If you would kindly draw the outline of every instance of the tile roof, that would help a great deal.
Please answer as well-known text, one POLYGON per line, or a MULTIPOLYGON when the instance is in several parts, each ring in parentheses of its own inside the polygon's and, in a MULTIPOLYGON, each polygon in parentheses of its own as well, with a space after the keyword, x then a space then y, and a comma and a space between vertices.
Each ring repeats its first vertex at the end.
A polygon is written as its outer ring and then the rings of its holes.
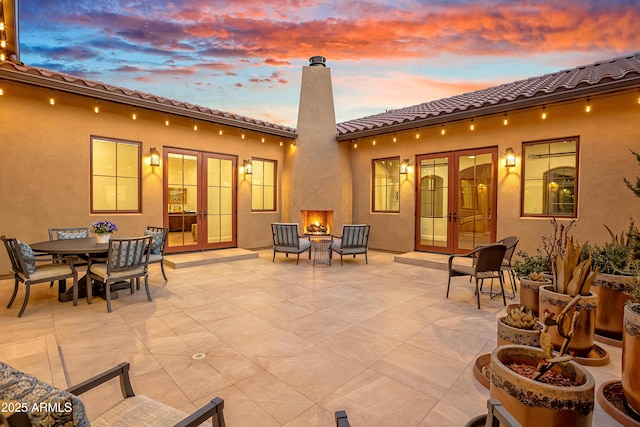
POLYGON ((612 82, 624 81, 631 85, 640 83, 640 52, 634 54, 609 60, 530 78, 502 85, 416 105, 347 121, 337 124, 338 140, 344 140, 349 138, 387 132, 403 125, 407 128, 415 127, 418 121, 423 125, 445 122, 444 118, 454 119, 456 115, 466 112, 468 116, 492 113, 519 108, 536 103, 548 102, 554 99, 566 99, 568 94, 573 97, 582 96, 589 91, 600 90, 612 82))
POLYGON ((108 100, 155 110, 209 121, 278 135, 293 138, 297 136, 295 128, 276 124, 236 114, 166 98, 151 94, 110 85, 101 82, 93 81, 62 73, 8 61, 0 62, 0 77, 8 78, 9 75, 15 81, 35 83, 41 86, 100 98, 101 93, 108 100))

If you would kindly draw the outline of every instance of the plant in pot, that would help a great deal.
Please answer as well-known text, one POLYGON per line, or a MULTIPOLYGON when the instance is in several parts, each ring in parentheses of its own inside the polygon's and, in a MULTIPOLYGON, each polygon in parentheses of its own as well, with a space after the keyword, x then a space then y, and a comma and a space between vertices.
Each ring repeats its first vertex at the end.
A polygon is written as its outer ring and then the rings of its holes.
POLYGON ((530 309, 535 316, 539 316, 539 287, 545 285, 549 285, 553 282, 542 274, 547 270, 547 257, 538 250, 535 255, 531 255, 523 251, 519 251, 516 255, 522 258, 515 261, 513 269, 520 282, 520 304, 530 309))
POLYGON ((635 276, 632 288, 632 294, 636 302, 630 302, 625 306, 624 313, 623 351, 622 354, 622 372, 621 379, 623 392, 628 405, 635 412, 640 423, 640 364, 638 360, 638 355, 640 351, 640 287, 639 276, 635 276))
POLYGON ((545 325, 541 335, 541 349, 522 345, 508 345, 496 347, 491 355, 491 374, 490 395, 491 399, 498 399, 513 417, 524 426, 580 427, 591 426, 593 417, 595 380, 591 374, 572 360, 572 356, 565 355, 582 312, 574 310, 582 297, 578 294, 557 314, 546 311, 542 321, 545 325), (554 356, 550 326, 557 326, 557 331, 564 339, 558 354, 554 356))
POLYGON ((543 326, 537 320, 531 309, 525 306, 512 305, 508 307, 506 316, 502 316, 497 319, 497 346, 512 344, 518 344, 536 347, 540 347, 540 335, 543 326))
MULTIPOLYGON (((595 321, 597 306, 597 295, 589 290, 598 272, 597 267, 593 272, 591 268, 592 262, 590 257, 583 261, 579 261, 582 249, 579 245, 574 245, 573 238, 569 238, 565 253, 562 255, 558 253, 553 264, 553 284, 540 287, 539 308, 541 312, 547 311, 557 314, 563 311, 577 294, 582 297, 574 309, 583 312, 575 329, 575 333, 568 350, 574 355, 581 358, 579 363, 592 364, 608 364, 608 354, 603 350, 599 348, 601 357, 592 358, 591 354, 594 349, 595 321)), ((559 349, 562 344, 563 340, 559 334, 552 330, 551 335, 555 348, 559 349)))
POLYGON ((591 256, 593 260, 593 264, 598 267, 599 273, 593 283, 592 289, 598 296, 598 310, 596 316, 596 338, 600 341, 620 347, 622 346, 623 319, 625 303, 632 297, 632 285, 635 277, 640 271, 640 260, 636 248, 640 241, 639 232, 635 225, 632 219, 628 231, 615 236, 609 228, 605 225, 611 236, 611 241, 606 243, 603 247, 585 245, 581 259, 591 256))

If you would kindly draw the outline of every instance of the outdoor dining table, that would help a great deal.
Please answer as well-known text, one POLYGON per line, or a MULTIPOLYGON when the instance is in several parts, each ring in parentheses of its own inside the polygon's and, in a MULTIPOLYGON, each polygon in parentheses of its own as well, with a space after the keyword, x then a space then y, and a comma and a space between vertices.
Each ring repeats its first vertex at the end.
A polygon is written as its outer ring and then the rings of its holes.
MULTIPOLYGON (((98 243, 93 236, 88 238, 65 239, 59 240, 51 240, 34 243, 30 245, 34 252, 40 252, 55 255, 70 256, 74 256, 97 254, 107 254, 109 249, 109 243, 98 243)), ((73 301, 73 289, 66 290, 65 281, 59 281, 59 287, 58 292, 59 294, 58 301, 63 302, 73 301)), ((78 279, 78 291, 79 295, 86 296, 86 284, 87 278, 86 275, 78 279)))

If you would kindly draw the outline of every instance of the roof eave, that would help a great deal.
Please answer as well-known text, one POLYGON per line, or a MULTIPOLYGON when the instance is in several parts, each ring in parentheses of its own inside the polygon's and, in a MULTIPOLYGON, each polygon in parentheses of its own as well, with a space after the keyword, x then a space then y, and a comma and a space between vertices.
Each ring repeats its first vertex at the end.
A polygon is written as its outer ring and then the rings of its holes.
POLYGON ((625 89, 632 89, 636 86, 640 86, 640 74, 634 77, 617 80, 545 94, 541 94, 531 97, 501 102, 496 104, 467 109, 411 121, 342 134, 335 136, 338 142, 354 140, 393 132, 397 132, 469 119, 539 106, 547 104, 567 101, 581 97, 601 95, 625 89))
POLYGON ((97 100, 108 101, 128 106, 142 108, 159 112, 212 123, 236 127, 246 130, 292 139, 297 138, 297 133, 287 130, 270 127, 235 119, 230 117, 223 117, 200 111, 170 105, 150 100, 143 99, 119 93, 115 93, 96 88, 81 86, 71 83, 43 76, 29 74, 0 67, 0 79, 31 85, 91 98, 97 100))

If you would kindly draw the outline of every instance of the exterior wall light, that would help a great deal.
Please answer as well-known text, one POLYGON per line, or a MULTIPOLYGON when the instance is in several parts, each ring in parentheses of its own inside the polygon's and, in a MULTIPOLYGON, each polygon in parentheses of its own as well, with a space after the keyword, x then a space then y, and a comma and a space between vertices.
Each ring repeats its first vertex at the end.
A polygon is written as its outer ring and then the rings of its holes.
POLYGON ((409 170, 409 159, 403 159, 400 164, 400 174, 407 174, 409 170))
POLYGON ((155 167, 159 167, 160 165, 160 153, 155 149, 157 148, 150 148, 150 166, 155 167))
POLYGON ((249 175, 252 174, 252 164, 250 160, 244 160, 243 163, 244 173, 249 175))
POLYGON ((505 156, 505 167, 514 167, 516 164, 516 158, 514 150, 510 147, 506 149, 505 156))

